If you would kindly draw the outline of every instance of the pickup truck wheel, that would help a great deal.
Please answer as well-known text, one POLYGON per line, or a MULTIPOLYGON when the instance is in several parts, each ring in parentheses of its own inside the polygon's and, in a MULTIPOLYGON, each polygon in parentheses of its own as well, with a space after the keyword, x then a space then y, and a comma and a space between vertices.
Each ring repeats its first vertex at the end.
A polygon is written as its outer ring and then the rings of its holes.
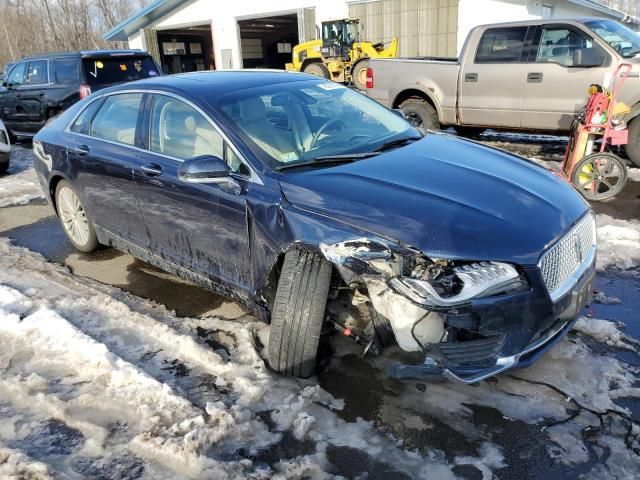
POLYGON ((272 368, 279 372, 299 377, 307 378, 314 372, 319 341, 326 305, 332 272, 332 265, 319 255, 299 250, 292 250, 286 253, 276 293, 272 315, 269 338, 269 362, 272 368))
POLYGON ((640 168, 640 115, 632 120, 629 126, 628 137, 628 142, 625 148, 627 155, 632 163, 636 166, 640 168))
POLYGON ((319 62, 313 62, 306 65, 303 69, 303 73, 305 73, 321 77, 328 79, 330 78, 330 73, 325 65, 319 62))
POLYGON ((433 106, 424 100, 419 98, 411 98, 401 103, 399 108, 405 115, 410 124, 416 128, 423 131, 430 130, 436 130, 440 129, 439 119, 436 111, 433 106))

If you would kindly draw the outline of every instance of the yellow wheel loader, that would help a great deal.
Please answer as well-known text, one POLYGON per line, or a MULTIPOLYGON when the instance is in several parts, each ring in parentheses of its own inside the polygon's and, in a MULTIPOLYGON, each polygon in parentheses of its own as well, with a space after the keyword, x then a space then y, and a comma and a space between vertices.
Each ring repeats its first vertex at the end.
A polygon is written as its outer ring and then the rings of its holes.
POLYGON ((357 89, 366 89, 366 74, 369 58, 393 58, 397 56, 398 44, 398 38, 392 39, 388 44, 360 41, 359 19, 342 19, 322 23, 321 38, 303 43, 295 46, 292 52, 292 63, 286 64, 286 69, 292 71, 299 71, 320 76, 340 83, 353 83, 357 89))

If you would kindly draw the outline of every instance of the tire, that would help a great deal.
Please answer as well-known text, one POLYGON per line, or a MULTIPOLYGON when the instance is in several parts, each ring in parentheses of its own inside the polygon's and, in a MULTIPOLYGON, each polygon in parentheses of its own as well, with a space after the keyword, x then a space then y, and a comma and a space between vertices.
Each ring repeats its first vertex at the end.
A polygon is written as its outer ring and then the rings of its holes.
POLYGON ((55 198, 56 209, 64 232, 69 240, 77 250, 87 253, 91 252, 97 249, 98 243, 96 232, 83 204, 79 196, 70 183, 65 180, 61 180, 56 187, 55 198))
POLYGON ((487 129, 478 127, 458 126, 454 126, 453 128, 459 136, 467 137, 471 138, 475 138, 479 137, 487 129))
POLYGON ((594 153, 583 158, 575 167, 571 180, 573 184, 582 195, 587 199, 593 201, 603 201, 613 197, 622 191, 627 181, 628 173, 625 163, 618 156, 608 153, 594 153))
POLYGON ((364 59, 357 62, 351 72, 352 76, 352 80, 355 87, 360 90, 366 90, 366 72, 369 65, 368 59, 364 59))
POLYGON ((3 175, 8 171, 9 167, 9 162, 2 164, 0 164, 0 175, 3 175))
POLYGON ((325 78, 330 80, 330 73, 326 66, 320 62, 313 62, 308 64, 303 68, 303 72, 309 74, 325 78))
POLYGON ((629 139, 625 149, 630 161, 637 167, 640 168, 640 115, 631 121, 628 132, 629 139))
POLYGON ((307 378, 314 372, 319 341, 329 289, 332 272, 332 265, 319 255, 299 250, 292 250, 286 253, 276 293, 271 321, 269 340, 269 363, 274 370, 297 377, 307 378))
POLYGON ((404 113, 408 121, 416 128, 424 132, 427 130, 436 130, 440 129, 440 125, 437 113, 434 107, 425 100, 421 98, 415 98, 415 97, 406 100, 399 105, 400 110, 404 113))

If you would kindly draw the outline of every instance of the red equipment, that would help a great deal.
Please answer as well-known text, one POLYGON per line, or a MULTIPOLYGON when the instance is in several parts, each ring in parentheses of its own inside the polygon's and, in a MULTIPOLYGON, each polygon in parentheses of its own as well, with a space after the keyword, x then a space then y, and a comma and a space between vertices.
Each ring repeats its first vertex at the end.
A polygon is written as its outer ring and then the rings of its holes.
POLYGON ((562 171, 566 178, 589 200, 600 201, 612 198, 623 189, 627 181, 627 172, 625 163, 616 155, 607 151, 607 147, 625 145, 628 141, 628 126, 618 117, 628 111, 628 106, 616 102, 618 93, 633 67, 628 64, 620 64, 613 77, 610 90, 606 90, 598 85, 592 85, 589 90, 590 96, 586 105, 577 115, 571 130, 570 139, 562 166, 562 171), (595 146, 597 139, 601 140, 600 147, 595 146))

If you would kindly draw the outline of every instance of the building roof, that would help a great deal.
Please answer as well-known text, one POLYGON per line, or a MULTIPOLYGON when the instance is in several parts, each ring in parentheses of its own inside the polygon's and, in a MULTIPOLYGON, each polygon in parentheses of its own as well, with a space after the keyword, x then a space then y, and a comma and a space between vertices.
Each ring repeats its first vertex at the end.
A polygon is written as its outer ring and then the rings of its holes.
POLYGON ((146 27, 150 24, 166 15, 186 1, 187 0, 156 0, 143 9, 126 19, 104 34, 104 39, 111 41, 127 41, 129 37, 136 33, 141 29, 146 27))

